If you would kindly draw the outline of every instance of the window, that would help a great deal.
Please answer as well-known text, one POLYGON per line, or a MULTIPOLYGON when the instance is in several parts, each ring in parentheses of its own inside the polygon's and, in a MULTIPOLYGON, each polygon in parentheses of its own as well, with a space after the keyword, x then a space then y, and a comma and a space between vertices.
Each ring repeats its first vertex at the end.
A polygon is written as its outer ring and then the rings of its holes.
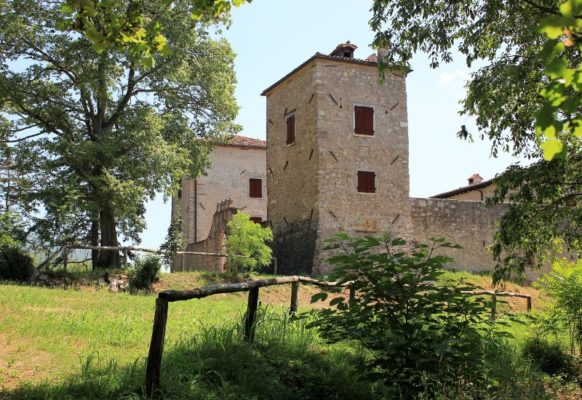
POLYGON ((262 223, 262 218, 260 217, 251 217, 250 220, 255 223, 260 224, 262 223))
POLYGON ((362 135, 374 135, 374 110, 372 107, 360 106, 354 106, 354 133, 362 135))
POLYGON ((249 194, 251 198, 262 198, 262 180, 260 179, 255 179, 251 178, 249 181, 249 194))
POLYGON ((358 171, 357 175, 358 177, 358 192, 371 193, 376 193, 375 180, 375 172, 358 171))
POLYGON ((286 120, 287 135, 286 138, 286 144, 291 144, 295 142, 295 115, 290 115, 286 120))

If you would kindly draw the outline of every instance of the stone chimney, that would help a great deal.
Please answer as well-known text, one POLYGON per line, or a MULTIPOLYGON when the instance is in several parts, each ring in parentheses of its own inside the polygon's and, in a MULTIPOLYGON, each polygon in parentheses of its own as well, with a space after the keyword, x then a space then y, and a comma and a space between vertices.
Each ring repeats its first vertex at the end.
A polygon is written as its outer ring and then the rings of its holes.
POLYGON ((381 63, 388 54, 388 49, 386 48, 379 48, 377 51, 377 62, 380 63, 381 63))
POLYGON ((483 182, 485 180, 477 173, 475 174, 474 174, 468 178, 468 185, 471 186, 478 184, 483 182))
POLYGON ((341 43, 331 52, 331 56, 347 58, 354 58, 354 51, 359 47, 354 44, 352 44, 349 40, 345 43, 341 43))

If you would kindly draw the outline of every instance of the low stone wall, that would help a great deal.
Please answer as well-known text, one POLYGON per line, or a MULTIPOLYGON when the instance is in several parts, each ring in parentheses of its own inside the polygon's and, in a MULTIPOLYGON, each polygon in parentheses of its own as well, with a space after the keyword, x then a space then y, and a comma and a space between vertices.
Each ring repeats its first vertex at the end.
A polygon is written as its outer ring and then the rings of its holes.
POLYGON ((413 228, 413 236, 418 242, 429 243, 430 238, 443 237, 464 247, 461 249, 442 249, 438 253, 455 258, 451 266, 452 268, 476 272, 487 271, 492 271, 496 265, 487 247, 492 243, 493 237, 497 229, 497 224, 508 207, 500 204, 489 208, 480 202, 439 199, 411 198, 411 216, 413 228))
MULTIPOLYGON (((212 224, 207 239, 194 243, 190 243, 184 251, 189 252, 219 253, 223 254, 227 252, 226 243, 227 225, 237 211, 232 205, 232 199, 227 199, 217 204, 216 212, 213 217, 212 224)), ((172 272, 187 271, 195 271, 200 270, 218 272, 225 272, 226 257, 213 256, 207 255, 179 254, 176 258, 172 267, 172 272)))

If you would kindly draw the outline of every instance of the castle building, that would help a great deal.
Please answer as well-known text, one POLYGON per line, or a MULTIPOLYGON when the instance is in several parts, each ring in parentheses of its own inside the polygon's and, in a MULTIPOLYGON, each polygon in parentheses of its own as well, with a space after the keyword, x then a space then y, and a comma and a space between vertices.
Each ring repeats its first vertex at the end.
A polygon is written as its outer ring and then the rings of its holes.
MULTIPOLYGON (((284 274, 327 274, 331 270, 326 260, 330 254, 325 248, 325 240, 339 231, 353 236, 391 234, 411 241, 430 242, 432 238, 443 237, 463 246, 463 250, 444 249, 439 253, 456 258, 450 267, 473 271, 491 271, 495 264, 488 249, 506 206, 485 207, 484 200, 493 192, 493 181, 485 181, 477 174, 471 175, 467 186, 429 198, 409 198, 409 155, 406 80, 408 70, 388 67, 381 83, 378 72, 378 55, 359 60, 353 56, 357 46, 348 42, 339 45, 328 55, 317 53, 262 92, 266 99, 266 132, 268 147, 264 142, 237 136, 229 146, 220 146, 211 153, 212 165, 205 176, 194 181, 184 180, 181 196, 173 202, 173 211, 181 213, 189 251, 224 253, 227 220, 238 208, 271 225, 274 234, 273 255, 277 260, 278 272, 284 274)), ((197 269, 224 270, 225 260, 220 258, 200 259, 183 257, 175 270, 197 269)))
POLYGON ((280 272, 321 274, 328 272, 324 259, 323 240, 339 231, 355 234, 378 234, 388 231, 400 236, 410 237, 412 232, 410 219, 406 85, 406 71, 399 69, 387 70, 383 86, 379 83, 378 68, 375 57, 359 60, 353 57, 356 46, 348 42, 340 45, 329 55, 317 53, 263 92, 267 100, 267 166, 268 216, 275 238, 273 248, 280 272))

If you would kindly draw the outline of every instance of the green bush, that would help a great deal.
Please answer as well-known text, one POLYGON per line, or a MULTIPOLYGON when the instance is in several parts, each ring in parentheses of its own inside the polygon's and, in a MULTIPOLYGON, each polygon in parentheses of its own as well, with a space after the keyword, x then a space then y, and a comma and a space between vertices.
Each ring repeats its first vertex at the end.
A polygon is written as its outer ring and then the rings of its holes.
MULTIPOLYGON (((326 249, 337 253, 327 260, 334 268, 329 278, 351 286, 358 294, 352 302, 340 297, 330 301, 330 308, 319 311, 319 317, 314 325, 320 328, 323 336, 330 342, 353 340, 369 351, 370 359, 367 368, 367 376, 372 381, 382 381, 390 390, 389 398, 417 399, 421 393, 432 399, 439 387, 466 382, 473 384, 484 384, 486 371, 481 330, 488 328, 485 300, 472 298, 461 292, 474 287, 435 283, 443 271, 443 266, 452 260, 448 257, 434 256, 433 251, 440 247, 457 247, 441 239, 435 240, 432 247, 418 244, 410 248, 403 239, 393 239, 388 236, 353 238, 340 232, 328 242, 326 249)), ((314 300, 327 298, 325 292, 314 296, 314 300)))
POLYGON ((242 212, 235 214, 232 220, 228 222, 228 232, 227 243, 228 263, 227 267, 229 272, 236 275, 240 272, 254 272, 258 267, 267 266, 271 262, 272 250, 266 243, 273 239, 273 235, 271 229, 267 227, 263 227, 251 220, 249 215, 242 212))
POLYGON ((530 337, 524 342, 523 349, 523 356, 529 360, 542 371, 550 375, 564 375, 571 376, 574 371, 574 366, 572 358, 566 354, 558 343, 551 343, 544 339, 537 337, 530 337))
POLYGON ((29 281, 32 277, 35 271, 33 260, 24 249, 13 245, 0 246, 0 279, 18 281, 22 282, 29 281))
POLYGON ((135 266, 135 270, 130 280, 130 285, 132 289, 141 289, 150 290, 153 283, 159 280, 159 275, 161 267, 161 262, 159 257, 155 256, 149 256, 142 259, 138 259, 135 266))

